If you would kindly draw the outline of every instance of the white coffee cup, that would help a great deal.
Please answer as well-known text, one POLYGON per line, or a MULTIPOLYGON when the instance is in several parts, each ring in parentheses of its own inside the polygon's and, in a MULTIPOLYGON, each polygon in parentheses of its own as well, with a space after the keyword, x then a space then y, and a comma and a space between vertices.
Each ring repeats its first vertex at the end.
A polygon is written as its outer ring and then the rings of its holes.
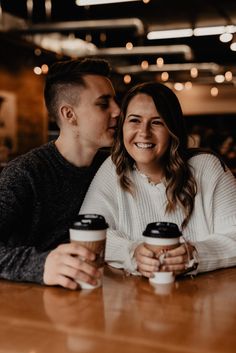
POLYGON ((101 279, 97 279, 97 285, 92 285, 88 283, 84 282, 79 279, 75 281, 80 285, 82 289, 93 289, 102 286, 102 279, 104 263, 105 248, 106 240, 106 231, 108 227, 104 217, 100 215, 94 214, 84 214, 82 215, 78 215, 77 218, 69 230, 70 236, 70 241, 78 243, 82 245, 96 254, 95 260, 88 262, 101 271, 101 279))
MULTIPOLYGON (((179 237, 182 235, 178 227, 175 223, 167 222, 154 222, 148 224, 143 234, 145 237, 145 246, 155 253, 155 257, 159 259, 162 263, 166 251, 173 249, 179 246, 179 237)), ((173 283, 175 279, 173 272, 166 272, 161 270, 154 273, 153 277, 149 278, 149 281, 154 284, 164 284, 173 283)))

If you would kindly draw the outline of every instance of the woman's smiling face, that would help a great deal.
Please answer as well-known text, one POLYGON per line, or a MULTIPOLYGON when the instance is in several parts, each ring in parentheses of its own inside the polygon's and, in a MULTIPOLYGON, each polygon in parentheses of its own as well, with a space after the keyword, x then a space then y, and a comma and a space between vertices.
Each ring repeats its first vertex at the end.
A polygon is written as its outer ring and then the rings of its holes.
POLYGON ((139 170, 144 172, 151 169, 158 170, 162 169, 161 161, 169 146, 170 138, 170 134, 163 120, 160 116, 152 99, 148 94, 139 93, 130 100, 127 109, 123 129, 124 145, 128 153, 134 160, 139 170))

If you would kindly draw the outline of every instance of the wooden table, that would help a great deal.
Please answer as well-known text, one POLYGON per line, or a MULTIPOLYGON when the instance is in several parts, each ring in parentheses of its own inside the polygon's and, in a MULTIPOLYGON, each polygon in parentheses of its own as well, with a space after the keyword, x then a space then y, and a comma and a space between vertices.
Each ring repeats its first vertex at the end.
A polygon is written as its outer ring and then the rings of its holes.
POLYGON ((173 352, 186 353, 219 353, 236 353, 236 268, 213 272, 179 280, 170 288, 155 288, 150 285, 147 279, 138 277, 127 277, 120 271, 112 271, 106 268, 103 287, 92 291, 71 291, 57 287, 47 287, 29 284, 21 284, 0 280, 0 353, 64 353, 69 352, 126 353, 173 352))

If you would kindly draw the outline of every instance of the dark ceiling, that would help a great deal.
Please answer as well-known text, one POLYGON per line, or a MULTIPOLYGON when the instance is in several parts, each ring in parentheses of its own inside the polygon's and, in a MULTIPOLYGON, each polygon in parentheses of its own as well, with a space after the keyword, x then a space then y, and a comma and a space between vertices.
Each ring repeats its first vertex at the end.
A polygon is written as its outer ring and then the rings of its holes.
MULTIPOLYGON (((219 39, 219 35, 171 39, 147 40, 147 32, 152 29, 161 30, 223 25, 236 25, 236 0, 230 0, 177 0, 151 0, 147 3, 136 1, 106 5, 100 5, 83 7, 75 5, 75 0, 36 0, 32 1, 20 0, 1 0, 2 12, 2 32, 24 38, 30 34, 32 39, 37 33, 43 36, 49 36, 55 33, 72 38, 79 38, 94 44, 97 49, 96 53, 91 55, 106 57, 110 60, 115 70, 123 74, 141 75, 144 79, 155 71, 154 66, 158 57, 163 57, 165 64, 207 64, 214 63, 218 65, 202 70, 201 76, 203 81, 217 72, 222 73, 230 69, 236 76, 236 52, 230 51, 230 43, 222 43, 219 39), (8 13, 24 20, 24 22, 12 21, 13 25, 7 25, 3 16, 8 13), (150 67, 142 69, 140 65, 144 60, 148 61, 150 67), (132 42, 133 50, 127 51, 125 47, 127 42, 132 42), (176 47, 183 44, 184 47, 176 47)), ((186 69, 179 69, 172 75, 173 79, 187 80, 186 71, 190 72, 188 65, 186 69)), ((78 50, 77 55, 73 54, 72 56, 88 56, 89 53, 78 50)), ((167 70, 168 66, 157 71, 167 70)))

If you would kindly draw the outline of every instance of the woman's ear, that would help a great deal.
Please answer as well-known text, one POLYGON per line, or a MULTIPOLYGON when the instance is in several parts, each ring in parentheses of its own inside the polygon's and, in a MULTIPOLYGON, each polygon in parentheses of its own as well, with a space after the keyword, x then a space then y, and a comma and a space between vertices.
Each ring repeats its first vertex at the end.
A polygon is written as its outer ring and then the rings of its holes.
POLYGON ((62 121, 63 120, 71 124, 75 124, 77 119, 76 120, 76 116, 73 109, 70 105, 63 105, 62 107, 61 105, 60 112, 62 117, 62 121))

